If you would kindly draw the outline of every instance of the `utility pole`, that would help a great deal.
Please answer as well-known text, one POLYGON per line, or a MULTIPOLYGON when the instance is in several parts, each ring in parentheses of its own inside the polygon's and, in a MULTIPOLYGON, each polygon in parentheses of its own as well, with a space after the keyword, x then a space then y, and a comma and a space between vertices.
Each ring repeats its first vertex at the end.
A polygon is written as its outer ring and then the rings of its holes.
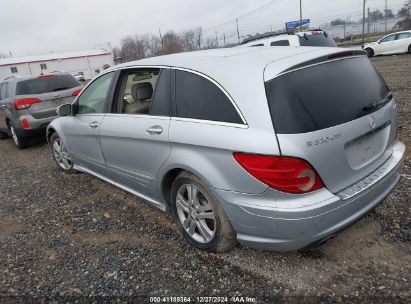
POLYGON ((300 31, 304 30, 303 29, 302 18, 302 0, 300 0, 300 31))
POLYGON ((388 0, 385 0, 385 32, 389 31, 388 30, 387 21, 387 17, 388 3, 387 4, 388 0))
POLYGON ((366 0, 364 0, 363 3, 363 19, 362 34, 362 44, 364 44, 365 40, 365 10, 366 0))
POLYGON ((224 42, 224 47, 226 47, 226 37, 225 32, 223 36, 224 42))
POLYGON ((239 45, 241 43, 240 38, 239 26, 238 19, 236 19, 237 29, 238 43, 239 45))
POLYGON ((162 47, 164 47, 163 38, 162 37, 161 30, 159 27, 159 34, 161 42, 162 47))
POLYGON ((370 9, 368 6, 368 13, 367 28, 367 38, 369 41, 370 35, 370 9))
POLYGON ((344 21, 344 40, 345 42, 346 32, 346 23, 348 22, 344 21))

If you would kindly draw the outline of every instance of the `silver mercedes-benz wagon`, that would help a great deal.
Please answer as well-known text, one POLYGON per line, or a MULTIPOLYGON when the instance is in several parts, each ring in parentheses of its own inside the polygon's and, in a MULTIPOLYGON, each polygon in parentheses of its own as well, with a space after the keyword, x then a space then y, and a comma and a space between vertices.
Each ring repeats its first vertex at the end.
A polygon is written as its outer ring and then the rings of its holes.
POLYGON ((87 85, 73 103, 61 106, 58 110, 59 117, 48 126, 47 134, 52 154, 59 167, 67 173, 78 171, 86 172, 139 196, 158 208, 173 213, 186 240, 197 248, 212 251, 226 251, 237 243, 261 249, 287 251, 319 245, 359 219, 383 201, 397 183, 405 147, 397 138, 396 102, 389 89, 364 52, 334 48, 279 47, 255 47, 193 52, 152 58, 120 65, 106 71, 87 85))

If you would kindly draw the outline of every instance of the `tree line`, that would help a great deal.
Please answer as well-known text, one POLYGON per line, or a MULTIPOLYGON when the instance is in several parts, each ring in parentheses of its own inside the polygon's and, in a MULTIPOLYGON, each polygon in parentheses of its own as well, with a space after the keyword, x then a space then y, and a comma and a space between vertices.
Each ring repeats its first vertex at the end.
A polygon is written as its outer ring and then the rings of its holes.
POLYGON ((216 39, 208 38, 204 39, 202 27, 186 30, 179 33, 171 30, 163 34, 159 33, 159 35, 148 34, 131 36, 124 37, 121 41, 119 47, 113 48, 113 56, 117 61, 126 62, 150 57, 197 50, 216 48, 218 43, 216 39))
MULTIPOLYGON (((370 21, 375 21, 384 19, 386 15, 388 17, 386 18, 403 17, 407 17, 408 13, 408 8, 404 5, 395 15, 392 9, 387 9, 382 12, 379 10, 375 10, 370 12, 368 17, 364 18, 367 23, 369 18, 370 21)), ((334 26, 343 25, 349 23, 355 23, 353 22, 347 22, 346 20, 339 18, 336 19, 331 21, 329 25, 334 26)), ((362 23, 363 19, 359 19, 358 23, 362 23)))

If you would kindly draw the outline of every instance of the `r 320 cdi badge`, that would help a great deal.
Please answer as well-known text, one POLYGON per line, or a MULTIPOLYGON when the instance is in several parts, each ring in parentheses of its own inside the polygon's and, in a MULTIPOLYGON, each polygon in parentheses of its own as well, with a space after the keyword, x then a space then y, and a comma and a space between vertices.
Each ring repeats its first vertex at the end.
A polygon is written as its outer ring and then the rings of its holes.
POLYGON ((397 130, 396 103, 389 89, 363 51, 342 51, 336 48, 255 47, 212 50, 152 58, 121 65, 105 72, 88 85, 73 103, 59 107, 59 117, 49 125, 47 132, 52 154, 59 167, 69 174, 77 170, 91 174, 141 197, 160 209, 173 213, 186 240, 197 248, 212 251, 226 251, 238 242, 257 248, 282 251, 295 250, 323 242, 359 219, 383 201, 397 183, 405 147, 396 137, 397 130))

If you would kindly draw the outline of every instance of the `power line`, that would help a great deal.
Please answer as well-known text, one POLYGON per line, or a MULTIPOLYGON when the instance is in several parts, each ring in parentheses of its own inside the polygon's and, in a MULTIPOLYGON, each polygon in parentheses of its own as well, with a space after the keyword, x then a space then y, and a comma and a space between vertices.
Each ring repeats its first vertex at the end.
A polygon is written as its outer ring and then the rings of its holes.
POLYGON ((236 22, 240 19, 248 17, 262 10, 272 6, 280 1, 281 0, 274 0, 264 5, 249 12, 239 16, 233 19, 220 24, 206 29, 202 32, 207 32, 226 25, 236 22))

